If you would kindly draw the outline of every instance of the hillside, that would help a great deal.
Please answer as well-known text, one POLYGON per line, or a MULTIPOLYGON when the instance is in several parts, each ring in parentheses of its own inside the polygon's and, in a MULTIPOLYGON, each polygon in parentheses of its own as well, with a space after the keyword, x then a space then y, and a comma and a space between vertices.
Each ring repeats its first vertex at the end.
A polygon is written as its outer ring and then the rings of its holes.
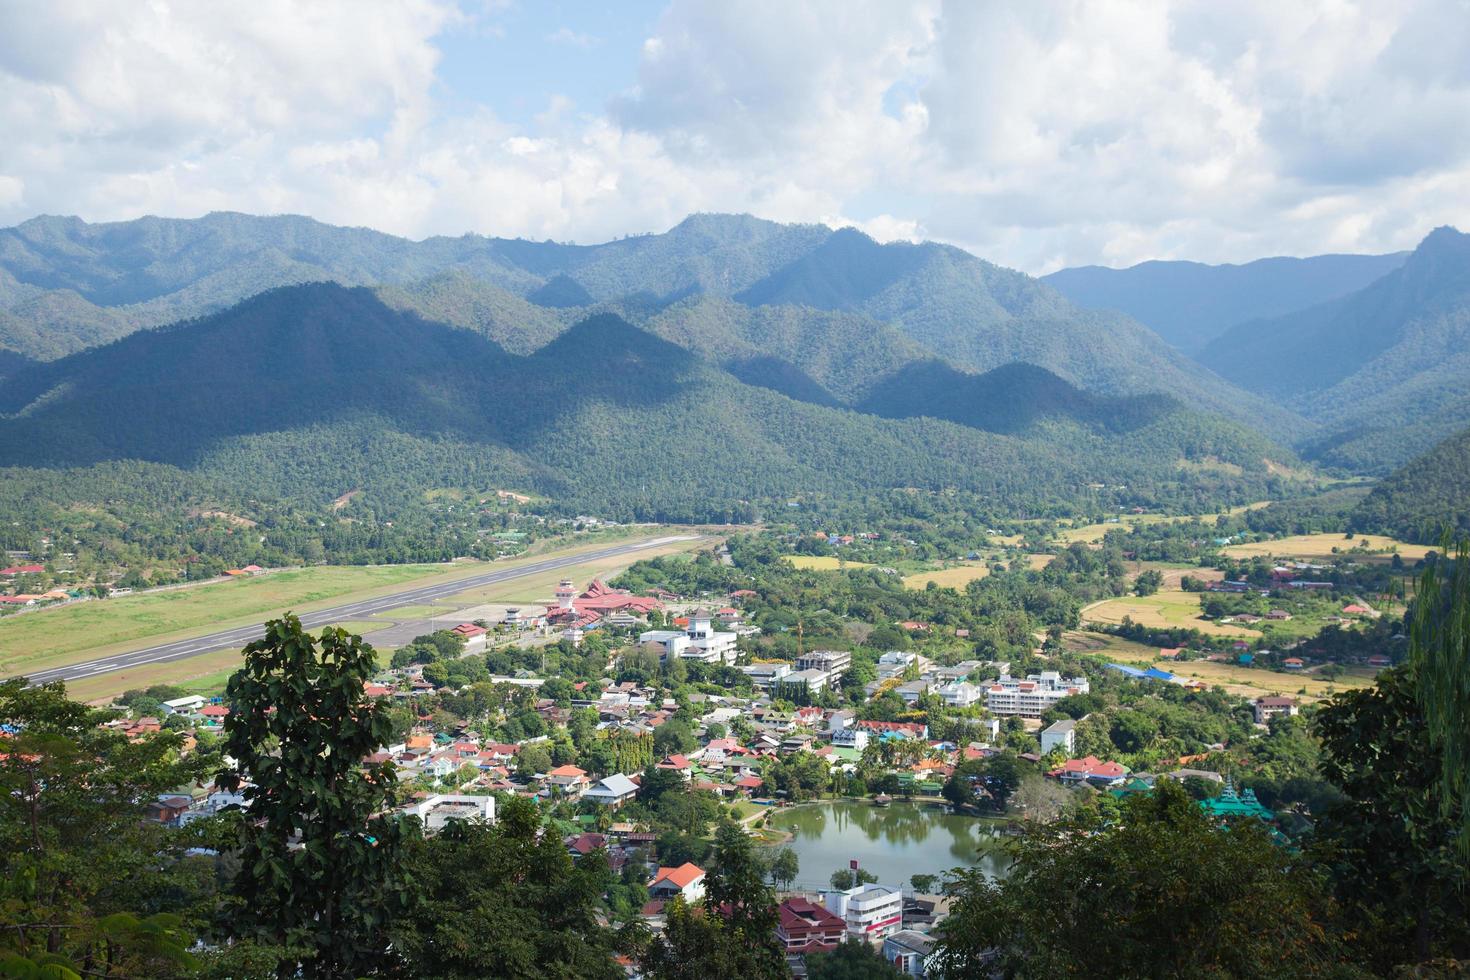
MULTIPOLYGON (((517 486, 544 492, 569 507, 622 516, 692 517, 725 514, 739 500, 770 500, 797 493, 909 486, 986 490, 1003 506, 1026 507, 1075 498, 1089 482, 1129 486, 1129 497, 1156 503, 1200 496, 1242 499, 1265 492, 1273 480, 1264 461, 1280 454, 1258 436, 1169 404, 1110 427, 1087 415, 1108 411, 1111 400, 1075 393, 1051 413, 1031 419, 948 412, 961 422, 936 420, 943 406, 894 419, 802 401, 747 383, 694 353, 608 313, 582 320, 527 357, 513 354, 476 333, 439 324, 387 306, 370 291, 322 284, 273 290, 211 317, 134 335, 57 361, 24 367, 0 385, 0 461, 16 466, 85 467, 122 459, 182 466, 239 490, 321 503, 356 487, 388 499, 437 486, 517 486), (1212 461, 1230 464, 1220 469, 1185 465, 1212 461)), ((1048 397, 1068 388, 1061 380, 1031 367, 1011 372, 1048 397)), ((1025 394, 1013 382, 1010 397, 1037 402, 1043 394, 1025 394)))
POLYGON ((1445 440, 1426 453, 1412 460, 1377 484, 1353 513, 1353 524, 1361 530, 1385 532, 1410 541, 1437 544, 1445 529, 1460 537, 1470 533, 1470 429, 1466 429, 1445 440))
POLYGON ((1313 440, 1310 451, 1327 462, 1371 472, 1386 472, 1470 422, 1470 406, 1462 383, 1470 367, 1470 237, 1448 227, 1430 233, 1401 267, 1364 289, 1335 301, 1279 318, 1243 324, 1212 342, 1200 358, 1220 374, 1259 393, 1269 394, 1321 425, 1324 434, 1313 440))
POLYGON ((1305 434, 1304 422, 1288 411, 1233 387, 1172 350, 1148 329, 1121 315, 1079 309, 1045 284, 944 245, 880 244, 852 229, 779 224, 743 215, 692 215, 668 231, 589 246, 468 236, 414 242, 363 229, 337 228, 300 217, 218 213, 192 220, 156 219, 92 225, 73 218, 42 217, 0 232, 0 347, 37 359, 51 359, 149 327, 216 312, 267 288, 314 281, 376 286, 389 306, 481 332, 513 353, 529 353, 587 314, 612 311, 709 357, 728 358, 741 377, 812 400, 850 401, 884 377, 914 360, 939 358, 962 370, 985 371, 1017 361, 1036 364, 1085 389, 1125 394, 1164 393, 1287 439, 1305 434), (800 336, 829 368, 815 369, 776 335, 800 336), (838 366, 845 348, 864 352, 852 363, 838 366))
POLYGON ((1120 311, 1146 325, 1178 349, 1193 354, 1237 324, 1282 315, 1332 300, 1363 288, 1402 265, 1408 252, 1379 255, 1324 255, 1305 258, 1273 257, 1242 264, 1211 265, 1186 261, 1151 261, 1121 269, 1093 266, 1063 269, 1040 278, 1081 308, 1120 311))

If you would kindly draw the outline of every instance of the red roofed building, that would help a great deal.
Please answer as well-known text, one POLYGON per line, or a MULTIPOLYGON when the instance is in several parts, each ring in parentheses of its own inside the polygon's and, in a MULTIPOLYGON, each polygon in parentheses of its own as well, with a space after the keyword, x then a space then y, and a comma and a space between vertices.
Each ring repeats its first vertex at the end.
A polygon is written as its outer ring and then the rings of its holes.
POLYGON ((484 647, 487 641, 487 629, 472 623, 461 623, 453 628, 451 632, 463 641, 467 649, 472 649, 484 647))
POLYGON ((679 867, 660 867, 648 887, 651 898, 667 900, 680 895, 688 902, 694 902, 703 898, 705 887, 705 871, 692 863, 687 862, 679 867))
POLYGON ((44 566, 40 564, 29 564, 25 565, 8 567, 0 571, 0 575, 9 577, 24 574, 38 574, 44 572, 44 566))
POLYGON ((842 942, 847 929, 846 921, 822 906, 803 898, 791 898, 779 905, 776 935, 788 956, 801 955, 812 952, 829 952, 842 942))
POLYGON ((1089 756, 1082 759, 1069 760, 1050 774, 1065 782, 1077 783, 1086 781, 1094 785, 1107 786, 1115 785, 1122 782, 1128 771, 1124 766, 1115 762, 1105 762, 1094 756, 1089 756))
POLYGON ((928 738, 928 726, 922 723, 890 722, 863 720, 855 723, 853 727, 857 730, 867 732, 872 735, 924 739, 928 738))
POLYGON ((1343 614, 1350 615, 1366 615, 1370 614, 1371 610, 1362 605, 1354 603, 1346 606, 1342 609, 1343 614))
POLYGON ((575 596, 569 580, 564 580, 557 592, 558 607, 548 610, 548 618, 555 621, 568 620, 579 620, 589 617, 589 623, 608 615, 621 612, 645 618, 651 612, 662 609, 662 604, 655 598, 635 595, 625 590, 612 589, 599 579, 594 579, 585 591, 575 596))

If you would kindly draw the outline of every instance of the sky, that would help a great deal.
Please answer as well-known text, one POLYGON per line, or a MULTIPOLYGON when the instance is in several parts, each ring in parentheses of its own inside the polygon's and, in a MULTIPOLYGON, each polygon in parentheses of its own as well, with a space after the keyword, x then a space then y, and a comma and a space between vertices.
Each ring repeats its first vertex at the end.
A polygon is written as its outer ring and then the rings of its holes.
POLYGON ((116 0, 11 0, 0 6, 0 226, 48 212, 107 222, 150 214, 189 218, 215 210, 297 214, 414 237, 472 233, 587 243, 670 228, 691 211, 748 212, 777 221, 854 225, 881 240, 942 240, 1028 273, 1088 263, 1122 266, 1157 257, 1233 263, 1265 256, 1403 250, 1440 224, 1470 229, 1470 0, 1055 0, 885 0, 578 3, 570 0, 116 0))

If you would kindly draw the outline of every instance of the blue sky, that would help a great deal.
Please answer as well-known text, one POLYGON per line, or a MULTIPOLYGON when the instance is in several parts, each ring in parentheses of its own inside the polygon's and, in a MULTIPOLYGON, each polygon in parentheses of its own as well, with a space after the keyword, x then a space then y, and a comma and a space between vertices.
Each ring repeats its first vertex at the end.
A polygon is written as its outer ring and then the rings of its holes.
POLYGON ((693 211, 749 212, 776 221, 854 225, 881 240, 940 239, 1028 273, 1087 263, 1125 265, 1155 257, 1240 262, 1267 255, 1386 251, 1411 247, 1436 225, 1470 226, 1470 23, 1464 0, 1060 0, 1014 3, 961 0, 667 0, 605 4, 511 0, 251 0, 119 0, 12 0, 0 9, 0 225, 51 212, 104 222, 152 214, 187 217, 215 210, 297 214, 414 237, 475 233, 589 242, 668 228, 693 211))
POLYGON ((434 42, 442 57, 436 79, 436 93, 442 98, 444 111, 455 112, 477 105, 489 106, 503 119, 531 129, 537 116, 546 111, 554 95, 569 99, 575 112, 600 114, 609 96, 635 84, 642 42, 651 35, 664 3, 643 1, 623 3, 520 3, 479 8, 466 4, 467 22, 447 28, 434 42))

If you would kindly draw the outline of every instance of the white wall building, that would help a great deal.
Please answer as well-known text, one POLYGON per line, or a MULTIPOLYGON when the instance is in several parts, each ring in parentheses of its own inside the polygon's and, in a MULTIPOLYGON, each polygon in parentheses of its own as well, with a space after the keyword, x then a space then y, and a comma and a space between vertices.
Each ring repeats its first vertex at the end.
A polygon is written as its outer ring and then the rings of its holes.
POLYGON ((1042 731, 1040 736, 1041 754, 1045 755, 1057 748, 1061 748, 1069 757, 1074 754, 1076 722, 1072 719, 1061 719, 1042 731))
POLYGON ((736 657, 737 634, 730 632, 719 632, 713 629, 711 614, 703 609, 689 614, 688 628, 683 631, 661 630, 647 631, 639 635, 639 644, 653 644, 660 648, 660 657, 665 660, 672 657, 715 664, 732 665, 736 657))
POLYGON ((860 885, 848 890, 829 890, 823 893, 825 907, 846 922, 849 935, 873 944, 901 928, 903 900, 900 889, 883 885, 860 885))
POLYGON ((431 796, 420 802, 406 808, 401 812, 418 817, 422 822, 426 831, 433 832, 440 830, 452 819, 463 820, 469 822, 491 824, 495 823, 495 798, 488 795, 471 795, 443 794, 431 796))
POLYGON ((986 706, 995 715, 1003 716, 1040 717, 1043 712, 1057 701, 1071 695, 1088 693, 1090 689, 1088 681, 1082 677, 1065 679, 1056 671, 1046 671, 1028 676, 1024 680, 1004 674, 986 690, 986 706))

